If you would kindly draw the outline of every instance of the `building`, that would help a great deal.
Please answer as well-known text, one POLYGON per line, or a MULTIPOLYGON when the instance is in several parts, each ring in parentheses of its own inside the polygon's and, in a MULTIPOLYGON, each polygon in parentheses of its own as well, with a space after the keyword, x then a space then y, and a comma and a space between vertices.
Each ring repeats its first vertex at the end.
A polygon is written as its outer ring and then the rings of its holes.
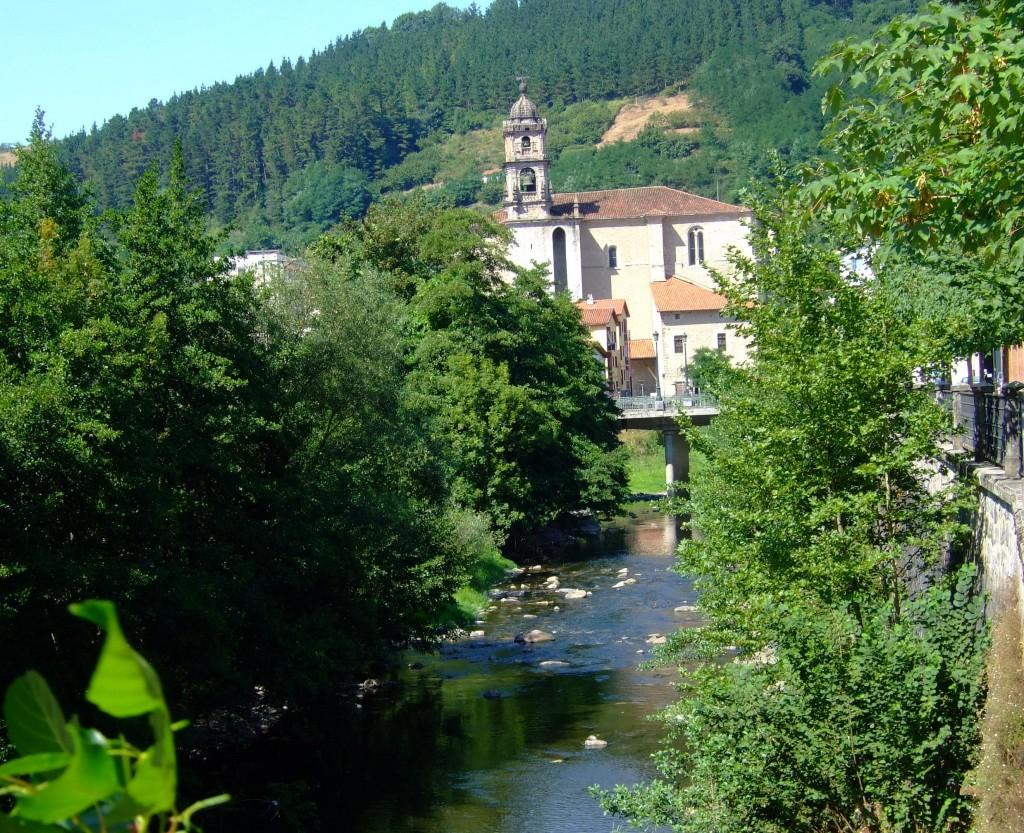
POLYGON ((586 300, 577 302, 583 325, 590 331, 596 358, 605 370, 609 393, 616 396, 627 396, 632 390, 629 350, 628 307, 624 299, 595 299, 589 296, 586 300))
MULTIPOLYGON (((746 231, 750 210, 664 186, 655 186, 562 194, 552 191, 546 145, 547 122, 526 95, 526 84, 520 83, 520 94, 503 123, 505 155, 504 172, 504 205, 496 217, 512 230, 514 239, 509 258, 519 266, 549 263, 553 292, 568 292, 574 300, 592 297, 596 300, 622 299, 629 308, 633 351, 630 356, 635 383, 643 382, 644 393, 654 392, 659 359, 665 356, 665 338, 673 351, 677 336, 690 343, 716 347, 729 322, 721 316, 722 303, 710 308, 714 285, 709 268, 727 269, 727 253, 732 247, 749 253, 746 231), (675 298, 684 284, 695 288, 689 293, 700 308, 662 309, 655 298, 675 298)), ((677 375, 674 358, 661 366, 662 388, 671 393, 684 378, 677 375)), ((745 344, 734 334, 726 333, 724 350, 737 361, 746 356, 745 344)))
POLYGON ((689 374, 689 361, 697 350, 703 348, 717 350, 729 356, 734 365, 746 359, 746 342, 729 326, 731 321, 721 315, 726 302, 724 297, 691 281, 670 277, 663 281, 651 283, 651 288, 655 309, 655 328, 653 332, 660 367, 663 393, 681 395, 693 392, 689 374))
POLYGON ((230 258, 228 274, 237 275, 243 272, 250 272, 257 286, 265 286, 272 282, 286 276, 293 270, 299 268, 300 262, 295 258, 289 256, 277 249, 248 250, 242 255, 230 258))

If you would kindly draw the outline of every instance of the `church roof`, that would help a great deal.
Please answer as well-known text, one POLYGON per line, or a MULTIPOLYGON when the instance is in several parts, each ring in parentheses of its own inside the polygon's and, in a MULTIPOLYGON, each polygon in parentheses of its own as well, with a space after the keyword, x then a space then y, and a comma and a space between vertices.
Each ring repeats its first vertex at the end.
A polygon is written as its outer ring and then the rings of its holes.
POLYGON ((656 358, 654 343, 653 339, 629 339, 629 350, 630 358, 634 360, 641 359, 652 359, 656 358))
POLYGON ((580 215, 588 219, 622 219, 655 216, 718 216, 741 217, 750 215, 749 209, 718 201, 666 186, 648 186, 631 188, 584 192, 552 194, 552 216, 573 215, 574 204, 578 202, 580 215))
MULTIPOLYGON (((752 216, 747 207, 733 205, 666 186, 647 186, 631 188, 552 194, 551 214, 553 218, 574 216, 574 205, 578 202, 580 218, 588 219, 632 219, 650 217, 739 218, 752 216)), ((509 218, 507 209, 501 209, 493 215, 498 222, 506 222, 509 218)))
POLYGON ((727 304, 726 298, 718 294, 689 281, 675 277, 669 277, 662 281, 654 281, 650 285, 656 309, 660 312, 676 312, 719 311, 727 304))
POLYGON ((529 120, 536 121, 540 119, 539 111, 536 106, 531 100, 527 98, 524 91, 519 96, 510 109, 509 118, 519 120, 529 120))

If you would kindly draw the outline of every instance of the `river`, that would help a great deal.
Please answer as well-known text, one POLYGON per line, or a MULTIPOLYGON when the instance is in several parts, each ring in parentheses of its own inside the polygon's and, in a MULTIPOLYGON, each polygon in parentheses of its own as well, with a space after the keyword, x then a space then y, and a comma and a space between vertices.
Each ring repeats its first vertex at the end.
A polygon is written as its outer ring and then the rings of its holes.
POLYGON ((673 609, 696 601, 691 582, 670 571, 676 540, 674 522, 645 505, 634 505, 631 512, 609 524, 599 541, 511 579, 498 590, 524 593, 518 603, 495 602, 477 625, 484 635, 450 643, 433 653, 409 653, 377 689, 351 699, 305 743, 283 745, 237 767, 232 779, 263 786, 237 798, 234 808, 209 814, 210 827, 256 831, 342 830, 367 833, 600 833, 623 827, 625 822, 604 816, 587 788, 631 784, 655 774, 649 757, 659 743, 663 727, 647 718, 675 698, 676 671, 638 669, 652 648, 647 639, 696 622, 695 614, 673 609), (563 588, 589 589, 591 596, 571 601, 542 586, 554 574, 563 588), (554 641, 530 646, 515 643, 515 634, 535 628, 553 633, 554 641), (592 734, 608 742, 605 749, 586 750, 583 741, 592 734), (624 568, 637 583, 615 589, 624 568))

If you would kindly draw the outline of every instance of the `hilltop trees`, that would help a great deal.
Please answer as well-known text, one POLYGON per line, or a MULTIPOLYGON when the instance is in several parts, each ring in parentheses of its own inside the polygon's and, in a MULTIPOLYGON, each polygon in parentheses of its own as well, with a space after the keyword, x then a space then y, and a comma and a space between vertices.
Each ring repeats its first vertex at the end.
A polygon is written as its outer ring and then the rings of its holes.
MULTIPOLYGON (((340 206, 312 178, 332 180, 326 191, 358 188, 357 170, 377 194, 388 181, 387 171, 434 139, 494 124, 514 94, 514 74, 523 73, 531 78, 531 95, 546 108, 593 100, 596 114, 609 98, 656 93, 684 81, 726 118, 725 151, 687 169, 688 185, 714 195, 719 180, 725 194, 749 171, 763 147, 780 147, 799 157, 814 146, 821 120, 816 106, 826 82, 808 77, 806 70, 827 44, 843 34, 869 31, 880 19, 912 7, 906 0, 870 0, 836 3, 735 0, 724 5, 710 0, 536 0, 529 2, 502 2, 461 10, 440 6, 341 38, 307 59, 285 60, 233 81, 140 107, 62 142, 63 159, 92 185, 102 206, 124 208, 130 203, 135 179, 152 163, 164 164, 175 138, 183 142, 185 167, 218 226, 236 222, 249 246, 265 238, 267 228, 281 244, 296 221, 293 214, 340 206), (296 197, 301 187, 317 193, 310 203, 296 197)), ((579 181, 558 186, 571 189, 638 184, 622 167, 622 155, 608 150, 597 160, 582 158, 566 163, 566 173, 579 181)), ((650 148, 643 166, 649 171, 666 169, 650 148)), ((600 120, 591 122, 587 145, 601 136, 600 120)), ((693 143, 681 143, 672 153, 690 152, 693 143)), ((302 239, 305 243, 328 225, 323 223, 302 239)), ((552 151, 563 151, 553 127, 552 151)))

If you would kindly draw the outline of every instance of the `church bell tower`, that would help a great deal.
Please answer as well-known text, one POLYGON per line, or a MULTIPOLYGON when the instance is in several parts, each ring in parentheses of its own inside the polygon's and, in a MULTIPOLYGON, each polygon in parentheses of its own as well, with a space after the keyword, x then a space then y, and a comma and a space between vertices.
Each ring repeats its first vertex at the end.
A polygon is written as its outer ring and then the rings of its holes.
POLYGON ((503 121, 503 128, 505 148, 505 203, 508 220, 525 219, 542 219, 550 216, 551 194, 548 173, 549 162, 546 151, 547 120, 540 118, 537 108, 527 97, 525 78, 519 78, 519 98, 512 105, 508 118, 503 121))

